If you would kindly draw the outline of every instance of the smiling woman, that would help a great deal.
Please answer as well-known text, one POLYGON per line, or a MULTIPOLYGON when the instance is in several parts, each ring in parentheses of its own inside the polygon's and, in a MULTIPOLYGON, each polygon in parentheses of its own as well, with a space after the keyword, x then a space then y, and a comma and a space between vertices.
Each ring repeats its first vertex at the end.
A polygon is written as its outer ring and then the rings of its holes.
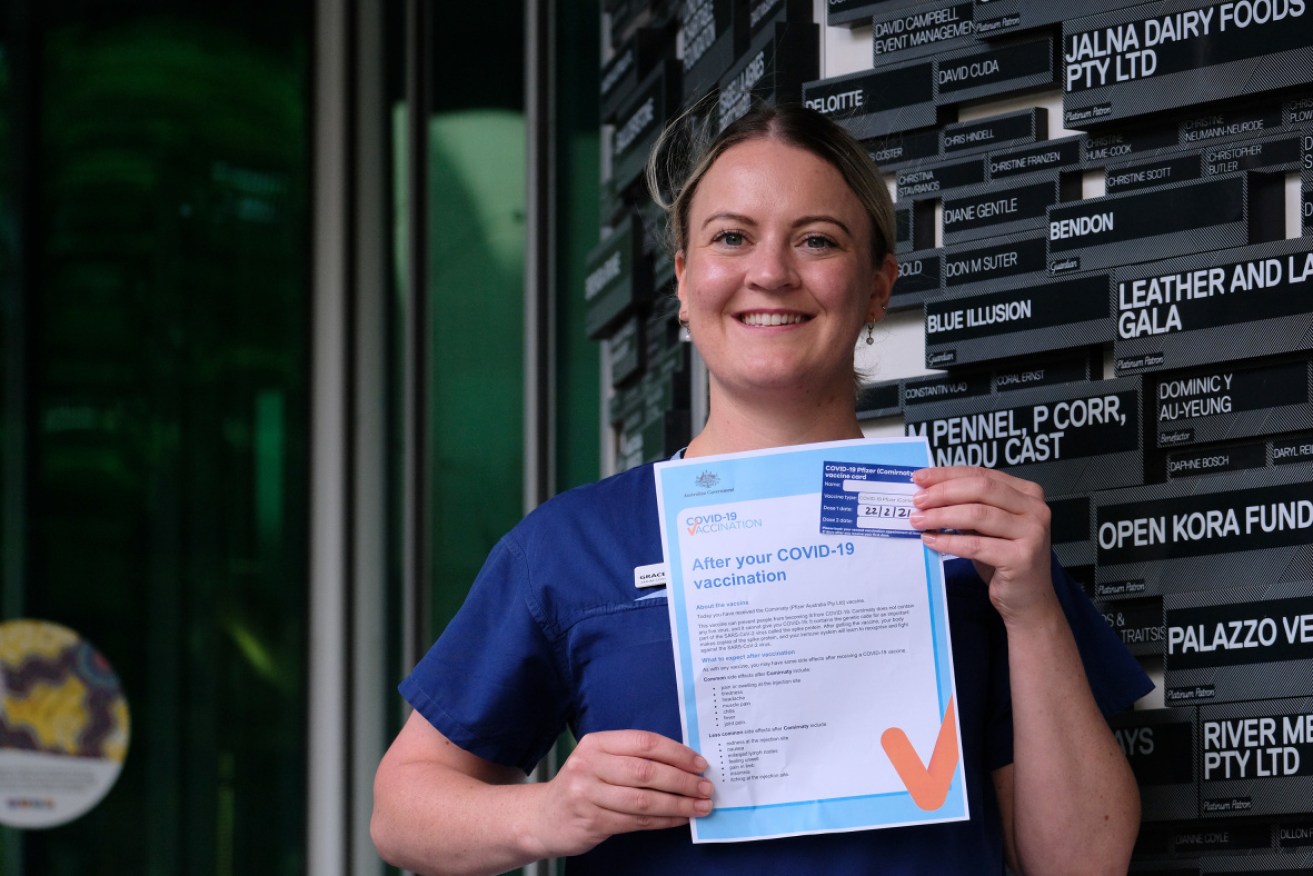
MULTIPOLYGON (((1048 509, 1038 486, 998 472, 966 467, 917 470, 908 520, 932 549, 957 555, 946 571, 970 821, 915 828, 797 836, 763 842, 693 844, 686 824, 722 802, 701 754, 682 744, 668 613, 658 591, 635 598, 635 576, 663 561, 651 463, 551 498, 512 529, 492 551, 455 618, 399 689, 415 709, 378 767, 372 828, 377 848, 391 863, 425 873, 495 873, 544 857, 570 856, 574 874, 811 872, 822 859, 829 874, 1001 872, 1005 858, 1032 872, 1065 872, 1075 849, 1110 872, 1126 866, 1138 817, 1133 776, 1102 716, 1125 708, 1145 691, 1144 673, 1073 581, 1051 562, 1048 509), (565 727, 580 741, 553 779, 527 786, 521 782, 565 727)), ((710 374, 710 416, 682 454, 690 457, 861 437, 852 397, 854 346, 862 326, 880 319, 895 277, 888 192, 873 164, 848 133, 818 114, 795 106, 752 110, 701 150, 662 140, 673 152, 699 151, 692 174, 672 176, 671 220, 680 309, 710 374)), ((746 564, 702 580, 702 587, 735 587, 760 574, 746 564)), ((856 679, 865 695, 882 696, 880 678, 856 679)), ((742 525, 698 518, 686 525, 742 525)))
POLYGON ((873 263, 873 224, 837 168, 810 152, 780 140, 763 138, 740 143, 723 152, 713 167, 703 175, 689 204, 687 240, 674 256, 682 318, 710 371, 711 413, 705 430, 690 444, 690 455, 722 452, 727 431, 750 427, 772 447, 784 443, 773 437, 779 428, 789 429, 790 444, 834 436, 837 418, 851 420, 853 349, 862 325, 880 320, 897 272, 892 255, 873 263), (798 419, 782 416, 785 398, 791 399, 798 419), (750 411, 760 409, 764 417, 754 425, 750 411))

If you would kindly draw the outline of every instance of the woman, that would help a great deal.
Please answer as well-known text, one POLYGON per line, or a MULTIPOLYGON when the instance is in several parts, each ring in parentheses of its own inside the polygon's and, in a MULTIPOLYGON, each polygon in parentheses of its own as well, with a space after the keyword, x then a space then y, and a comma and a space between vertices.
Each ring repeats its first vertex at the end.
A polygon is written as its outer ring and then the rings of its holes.
MULTIPOLYGON (((662 561, 650 465, 557 496, 525 519, 494 548, 463 609, 400 689, 416 709, 378 768, 373 835, 386 860, 423 873, 496 873, 544 857, 575 856, 569 872, 1001 873, 1004 859, 1021 872, 1125 872, 1138 824, 1138 789, 1103 715, 1126 708, 1148 688, 1148 681, 1083 595, 1050 560, 1048 510, 1038 486, 994 471, 969 468, 922 469, 913 522, 930 548, 958 557, 947 562, 949 610, 971 821, 733 844, 691 844, 686 823, 711 810, 714 788, 701 775, 707 762, 681 743, 665 599, 635 599, 633 568, 662 561), (555 778, 527 785, 522 780, 567 725, 580 741, 555 778)), ((859 335, 882 317, 896 276, 890 196, 866 154, 842 129, 810 110, 784 107, 757 109, 722 132, 694 165, 669 208, 681 316, 710 374, 710 417, 685 454, 696 456, 862 436, 853 403, 853 351, 859 335)))

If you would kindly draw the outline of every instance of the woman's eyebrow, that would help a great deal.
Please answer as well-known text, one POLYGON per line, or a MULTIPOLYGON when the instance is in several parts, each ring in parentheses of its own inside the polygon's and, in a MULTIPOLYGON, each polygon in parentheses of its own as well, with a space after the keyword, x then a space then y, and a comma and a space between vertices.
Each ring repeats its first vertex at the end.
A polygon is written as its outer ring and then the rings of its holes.
POLYGON ((822 222, 835 225, 841 229, 847 236, 852 236, 852 232, 845 223, 833 216, 825 214, 818 214, 799 217, 794 223, 795 228, 816 222, 822 222))
POLYGON ((717 221, 729 221, 746 225, 756 225, 756 222, 749 216, 728 211, 721 211, 710 215, 703 221, 702 228, 717 221))

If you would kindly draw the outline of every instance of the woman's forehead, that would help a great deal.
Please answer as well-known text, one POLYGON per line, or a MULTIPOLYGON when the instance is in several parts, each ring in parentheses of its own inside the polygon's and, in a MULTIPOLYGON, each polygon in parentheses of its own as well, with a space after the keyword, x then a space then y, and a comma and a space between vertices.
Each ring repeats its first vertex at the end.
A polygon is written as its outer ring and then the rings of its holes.
POLYGON ((780 211, 841 213, 850 217, 865 216, 863 205, 841 174, 832 164, 808 150, 774 139, 758 138, 733 145, 720 154, 703 175, 693 196, 693 212, 704 214, 729 209, 737 205, 780 211))

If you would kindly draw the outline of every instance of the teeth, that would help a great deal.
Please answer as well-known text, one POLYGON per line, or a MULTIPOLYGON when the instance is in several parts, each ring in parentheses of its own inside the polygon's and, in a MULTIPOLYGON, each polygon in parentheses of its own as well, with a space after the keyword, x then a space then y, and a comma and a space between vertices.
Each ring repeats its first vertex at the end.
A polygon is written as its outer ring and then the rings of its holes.
POLYGON ((750 313, 740 317, 743 323, 750 326, 775 326, 800 323, 806 320, 804 316, 796 314, 778 314, 750 313))

